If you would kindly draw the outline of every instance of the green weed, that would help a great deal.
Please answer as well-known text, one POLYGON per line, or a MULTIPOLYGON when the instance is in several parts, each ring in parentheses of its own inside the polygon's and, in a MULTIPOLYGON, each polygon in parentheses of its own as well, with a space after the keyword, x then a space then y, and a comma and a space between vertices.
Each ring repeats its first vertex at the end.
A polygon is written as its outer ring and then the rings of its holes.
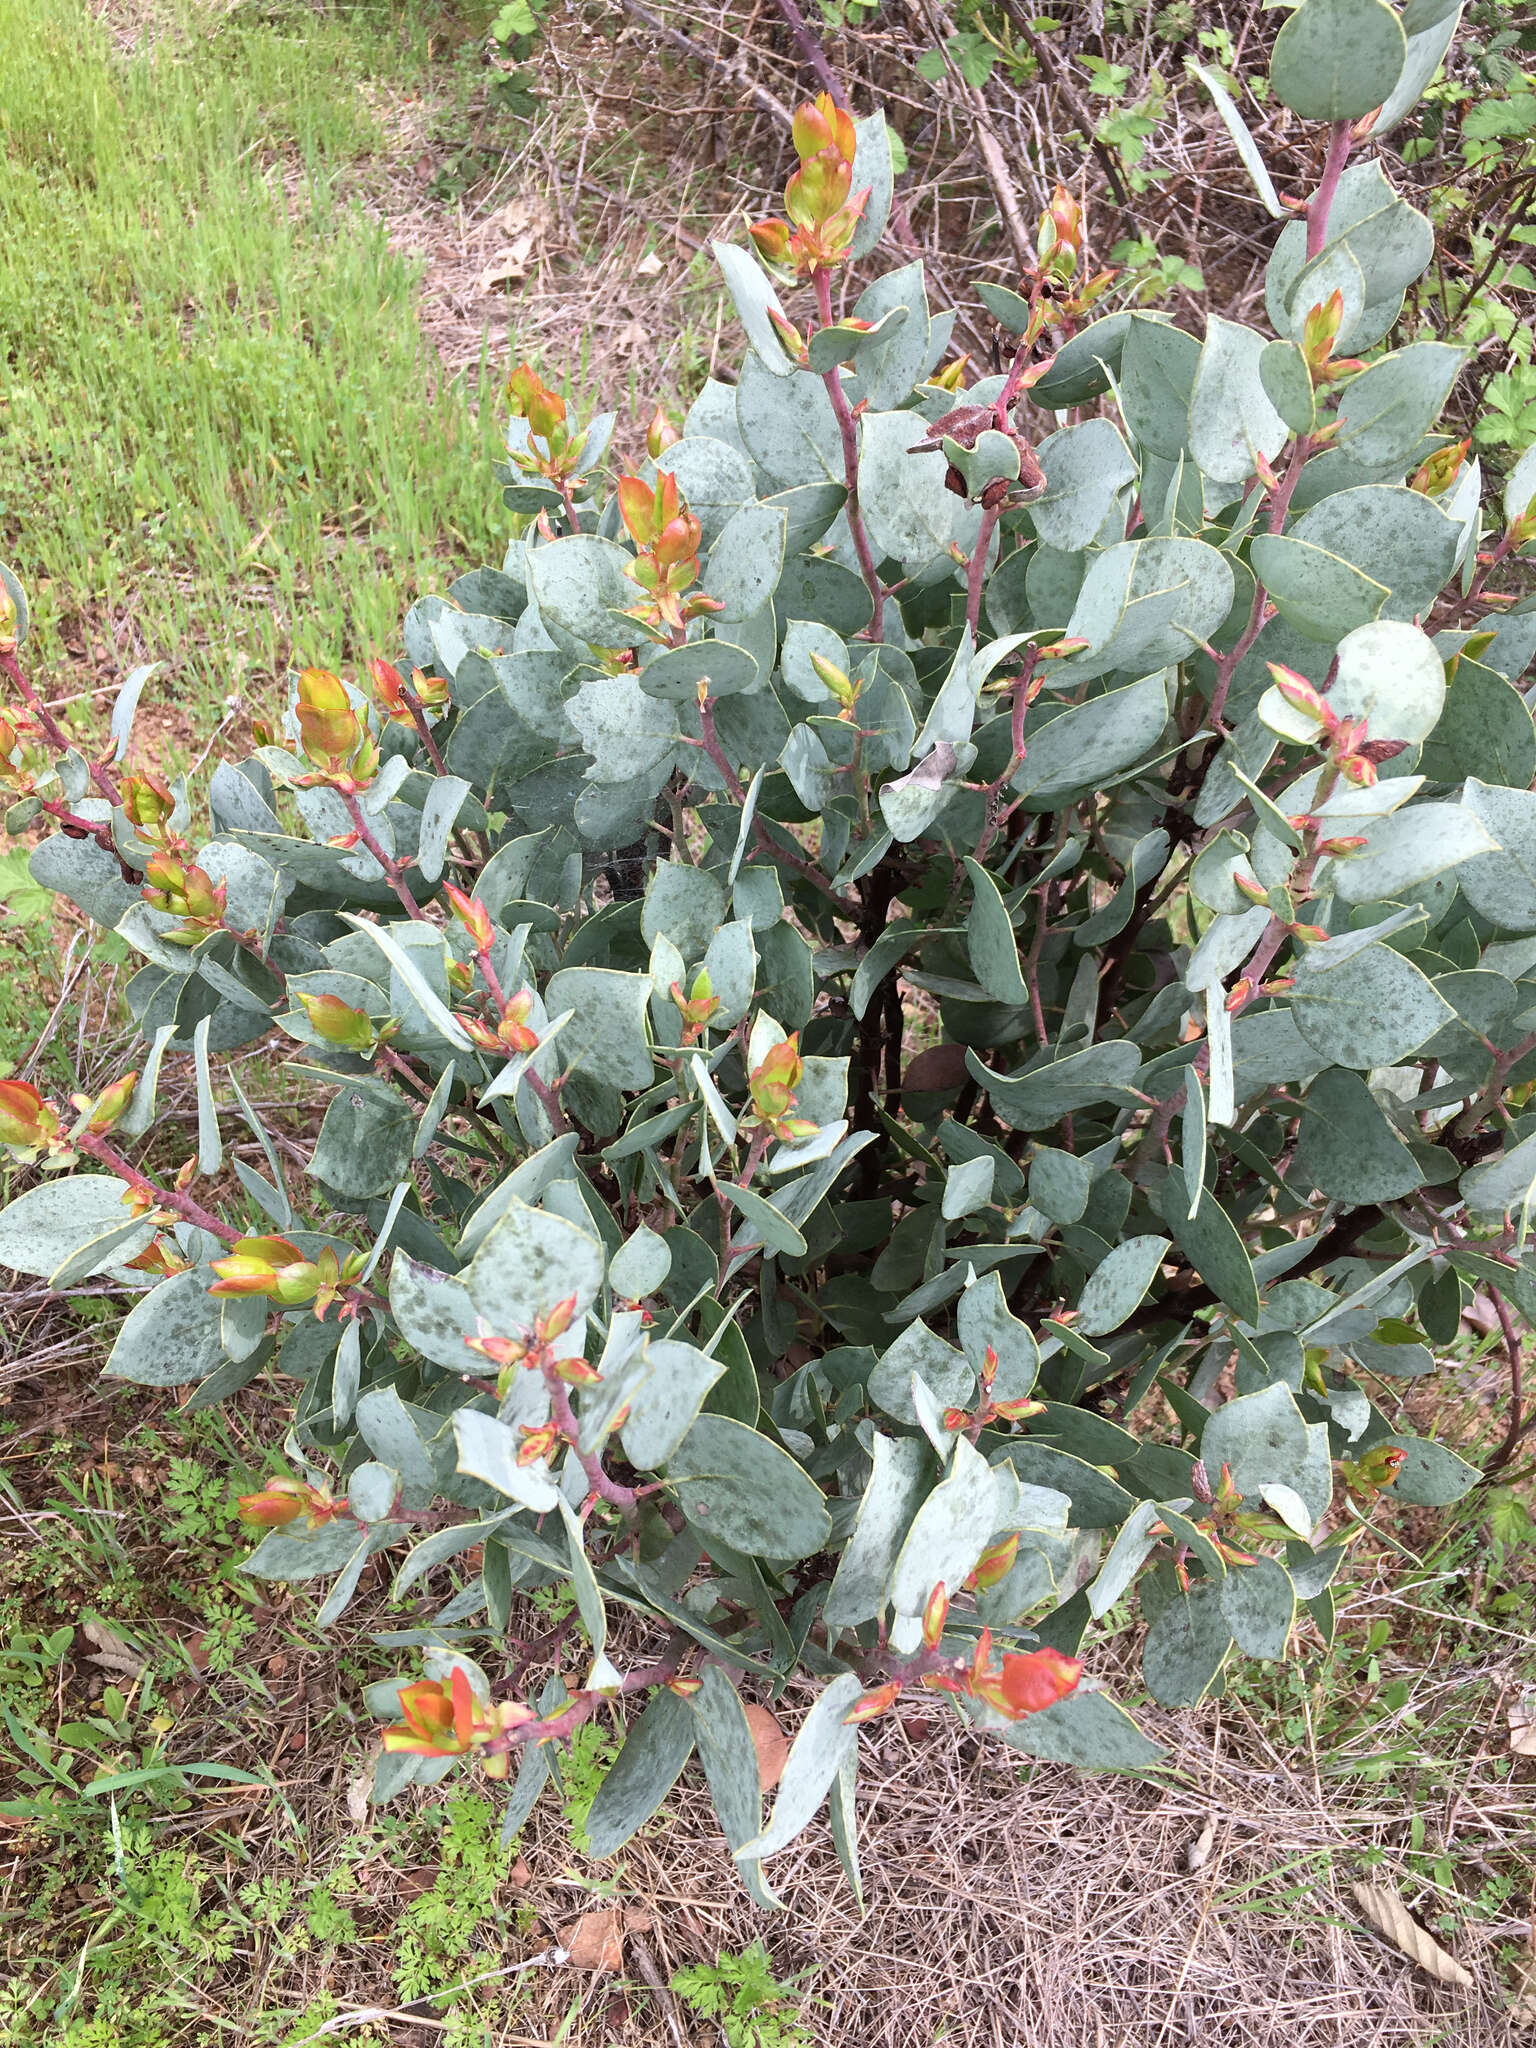
POLYGON ((675 1973, 671 1981, 672 1992, 702 2018, 717 2023, 729 2048, 808 2048, 812 2038, 794 2014, 801 1998, 792 1984, 776 1979, 765 1945, 759 1940, 739 1954, 721 1953, 714 1964, 694 1964, 675 1973))

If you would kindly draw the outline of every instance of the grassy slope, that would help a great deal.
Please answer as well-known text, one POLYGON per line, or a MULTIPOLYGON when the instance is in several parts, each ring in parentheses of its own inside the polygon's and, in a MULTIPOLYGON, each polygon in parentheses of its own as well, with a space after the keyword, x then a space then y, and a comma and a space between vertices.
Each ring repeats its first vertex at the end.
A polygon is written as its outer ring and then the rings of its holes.
POLYGON ((261 689, 293 650, 334 664, 393 642, 402 610, 419 586, 441 582, 439 555, 477 561, 493 551, 484 439, 461 388, 441 380, 413 318, 413 270, 345 192, 362 166, 387 158, 392 137, 363 89, 370 78, 421 79, 428 33, 413 7, 335 13, 201 10, 181 3, 135 27, 131 55, 80 0, 8 0, 0 96, 0 328, 6 354, 0 417, 0 544, 34 593, 40 654, 56 665, 62 645, 92 660, 84 681, 117 681, 130 658, 166 658, 174 690, 197 720, 234 686, 261 689))

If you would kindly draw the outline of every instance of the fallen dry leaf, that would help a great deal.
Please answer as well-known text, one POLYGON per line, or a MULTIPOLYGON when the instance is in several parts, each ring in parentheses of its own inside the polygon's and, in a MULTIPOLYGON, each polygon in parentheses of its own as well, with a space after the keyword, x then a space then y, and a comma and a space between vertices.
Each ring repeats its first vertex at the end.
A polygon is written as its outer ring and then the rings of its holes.
POLYGON ((532 1881, 532 1871, 525 1859, 519 1855, 508 1874, 508 1881, 514 1888, 526 1888, 532 1881))
POLYGON ((534 239, 531 233, 498 253, 482 270, 478 279, 479 290, 489 292, 500 284, 521 281, 527 274, 529 253, 534 239))
POLYGON ((774 1788, 781 1778, 789 1748, 789 1739, 773 1714, 761 1705, 747 1704, 745 1712, 757 1755, 760 1787, 765 1792, 774 1788))
POLYGON ((88 1622, 83 1625, 84 1636, 95 1646, 94 1653, 89 1654, 86 1661, 102 1668, 137 1679, 146 1669, 146 1659, 104 1625, 96 1622, 88 1622))
POLYGON ((616 1909, 605 1909, 588 1913, 558 1930, 559 1945, 567 1951, 570 1965, 574 1968, 600 1972, 613 1972, 622 1968, 623 1956, 620 1912, 616 1909))
POLYGON ((1186 1869, 1192 1873, 1202 1868, 1210 1858, 1214 1841, 1215 1827, 1214 1816, 1208 1816, 1199 1834, 1189 1845, 1186 1856, 1186 1869))
POLYGON ((1369 1925, 1438 1982, 1469 1988, 1475 1981, 1469 1972, 1452 1957, 1418 1924, 1394 1888, 1356 1882, 1351 1887, 1352 1895, 1369 1925))
POLYGON ((1512 1753, 1524 1756, 1536 1756, 1536 1702, 1526 1701, 1512 1705, 1508 1708, 1509 1744, 1512 1753))
POLYGON ((660 274, 664 266, 654 251, 650 251, 638 261, 635 267, 635 275, 642 277, 652 277, 660 274))

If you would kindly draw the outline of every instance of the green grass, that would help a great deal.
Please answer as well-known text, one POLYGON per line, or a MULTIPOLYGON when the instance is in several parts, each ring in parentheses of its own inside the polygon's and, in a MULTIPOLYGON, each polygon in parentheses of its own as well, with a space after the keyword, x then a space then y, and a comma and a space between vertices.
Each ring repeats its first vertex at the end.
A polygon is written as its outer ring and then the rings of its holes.
POLYGON ((401 614, 416 592, 497 553, 498 506, 488 477, 496 420, 477 423, 462 385, 444 379, 416 324, 413 267, 364 213, 355 193, 394 147, 388 116, 364 89, 376 77, 398 90, 428 83, 426 15, 410 4, 326 12, 308 6, 218 11, 169 0, 142 23, 131 55, 79 0, 8 0, 0 102, 0 545, 33 593, 41 659, 57 662, 61 624, 94 636, 128 625, 128 655, 165 658, 173 691, 197 715, 238 685, 259 692, 293 652, 336 664, 394 644, 401 614))

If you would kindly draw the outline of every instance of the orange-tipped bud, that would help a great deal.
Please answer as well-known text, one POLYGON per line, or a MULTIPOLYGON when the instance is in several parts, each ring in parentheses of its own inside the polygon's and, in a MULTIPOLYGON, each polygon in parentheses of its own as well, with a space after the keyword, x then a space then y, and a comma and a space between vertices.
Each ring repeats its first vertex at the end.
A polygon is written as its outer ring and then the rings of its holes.
POLYGON ((851 163, 827 154, 811 157, 790 179, 785 188, 785 208, 792 223, 804 230, 814 230, 831 222, 849 199, 851 187, 851 163))
POLYGON ((488 911, 479 899, 471 896, 450 882, 444 882, 444 893, 454 916, 465 929, 477 954, 489 953, 495 939, 495 929, 488 911))
POLYGON ((19 1151, 29 1152, 45 1146, 59 1132, 58 1116, 35 1088, 19 1079, 0 1079, 0 1144, 19 1151))
POLYGON ((962 1407, 949 1407, 943 1411, 943 1424, 945 1429, 954 1433, 960 1433, 969 1427, 973 1419, 971 1413, 962 1407))
POLYGON ((296 714, 304 754, 317 767, 340 772, 356 751, 365 733, 342 680, 330 671, 312 667, 301 672, 297 688, 296 714))
POLYGON ((771 217, 749 224, 748 233, 756 248, 766 261, 776 266, 786 266, 791 258, 792 231, 787 221, 771 217))
POLYGON ((1229 1014, 1235 1014, 1245 1007, 1253 995, 1254 983, 1247 977, 1242 977, 1233 987, 1226 997, 1225 1008, 1229 1014))
POLYGON ((478 1018, 465 1013, 455 1012, 455 1020, 471 1039, 478 1049, 492 1053, 501 1053, 506 1049, 505 1042, 498 1033, 478 1018))
POLYGON ((1409 488, 1422 494, 1438 496, 1450 487, 1459 476, 1472 442, 1468 438, 1436 451, 1418 469, 1409 482, 1409 488))
POLYGON ((680 983, 672 982, 669 993, 680 1014, 684 1029, 680 1040, 685 1047, 696 1043, 721 1008, 721 1000, 714 995, 711 978, 706 969, 701 968, 695 977, 690 990, 686 995, 680 983))
POLYGON ((1020 1540, 1019 1532, 1014 1531, 983 1551, 967 1583, 970 1590, 986 1591, 1001 1583, 1012 1569, 1017 1557, 1020 1540))
POLYGON ((114 1083, 97 1098, 91 1109, 87 1129, 92 1135, 101 1136, 111 1131, 126 1112, 131 1102, 138 1077, 136 1069, 114 1083))
POLYGON ((402 1722, 382 1730, 382 1743, 385 1751, 436 1756, 464 1754, 473 1747, 477 1721, 476 1705, 468 1675, 456 1666, 447 1687, 438 1681, 421 1680, 399 1692, 402 1722))
POLYGON ((1011 1421, 1020 1421, 1045 1411, 1045 1404, 1025 1396, 992 1401, 991 1413, 994 1418, 1011 1421))
POLYGON ((968 355, 961 355, 945 365, 933 374, 929 381, 937 387, 956 393, 965 388, 966 371, 971 359, 968 355))
POLYGON ((523 1364, 528 1359, 529 1347, 522 1341, 482 1333, 464 1336, 462 1340, 468 1349, 477 1353, 502 1368, 523 1364))
POLYGON ((1281 664, 1267 663, 1274 686, 1289 705, 1313 719, 1320 727, 1332 731, 1337 725, 1337 718, 1321 693, 1304 677, 1281 664))
POLYGON ((1084 1668, 1081 1662, 1046 1646, 1023 1654, 1004 1653, 1000 1671, 990 1668, 990 1634, 983 1630, 967 1689, 1013 1720, 1045 1710, 1075 1691, 1084 1668))
POLYGON ((805 336, 782 312, 777 306, 770 305, 768 309, 769 318, 787 354, 796 362, 804 362, 808 353, 808 346, 805 336))
MULTIPOLYGON (((146 865, 142 896, 153 907, 165 913, 183 918, 194 924, 216 926, 222 923, 226 897, 226 884, 215 884, 200 866, 184 864, 173 856, 163 853, 153 856, 146 865)), ((181 934, 169 933, 165 936, 175 942, 181 934)), ((195 942, 196 934, 190 934, 188 942, 195 942)))
POLYGON ((647 451, 653 462, 681 438, 679 431, 672 423, 662 406, 658 404, 648 424, 646 438, 647 451))
POLYGON ((526 989, 519 991, 506 1001, 490 1049, 511 1051, 518 1054, 529 1054, 538 1049, 539 1039, 537 1031, 527 1022, 532 1006, 532 992, 526 989))
POLYGON ((843 1725, 855 1726, 885 1715, 899 1698, 902 1690, 901 1681, 893 1680, 862 1695, 843 1717, 843 1725))
MULTIPOLYGON (((653 544, 652 555, 658 569, 673 570, 695 563, 702 537, 701 524, 695 515, 686 511, 668 520, 653 544)), ((684 588, 691 577, 682 580, 674 576, 670 580, 674 588, 684 588)), ((666 483, 672 483, 672 478, 665 478, 666 483)))
POLYGON ((1052 279, 1062 282, 1074 275, 1081 252, 1083 239, 1083 216, 1079 204, 1065 188, 1057 185, 1049 209, 1039 219, 1036 241, 1039 262, 1052 279))
POLYGON ((546 386, 530 365, 524 364, 515 369, 508 378, 506 390, 510 408, 514 415, 526 419, 532 434, 545 441, 551 452, 566 439, 567 408, 563 398, 546 386))
POLYGON ((777 1132, 795 1104, 797 1088, 803 1074, 803 1065, 798 1048, 798 1032, 774 1045, 750 1076, 749 1085, 754 1107, 761 1121, 777 1132))
POLYGON ((213 1262, 211 1270, 220 1277, 207 1290, 214 1296, 260 1296, 286 1307, 315 1303, 319 1312, 336 1296, 343 1281, 352 1276, 351 1267, 363 1264, 360 1255, 344 1270, 334 1251, 325 1246, 311 1261, 290 1240, 276 1235, 241 1238, 224 1258, 213 1262))
POLYGON ((327 1043, 361 1053, 371 1050, 377 1035, 366 1012, 349 1005, 332 993, 312 994, 295 990, 295 999, 304 1011, 313 1029, 327 1043))
POLYGON ((1321 841, 1316 849, 1319 855, 1338 857, 1346 857, 1363 849, 1370 843, 1366 835, 1347 835, 1321 841))
POLYGON ((1262 883, 1255 877, 1234 869, 1231 879, 1239 892, 1257 905, 1268 904, 1268 893, 1262 883))
POLYGON ((281 1527, 301 1518, 313 1529, 351 1512, 346 1503, 337 1501, 324 1489, 305 1482, 287 1478, 278 1478, 268 1482, 260 1492, 238 1498, 237 1505, 241 1521, 255 1527, 281 1527))
POLYGON ((552 1421, 539 1426, 521 1425, 522 1441, 517 1452, 517 1462, 520 1467, 527 1467, 540 1462, 547 1462, 554 1452, 560 1440, 559 1427, 552 1421))
POLYGON ((1290 935, 1305 944, 1319 944, 1327 941, 1328 933, 1322 928, 1313 924, 1298 924, 1290 926, 1290 935))
POLYGON ((237 1504, 241 1520, 253 1526, 264 1527, 279 1527, 297 1519, 304 1513, 301 1502, 290 1493, 283 1493, 274 1488, 258 1494, 238 1497, 237 1504))
POLYGON ((406 683, 399 670, 386 660, 376 657, 369 662, 369 673, 374 685, 375 698, 390 722, 408 725, 414 723, 411 707, 406 700, 406 683))
MULTIPOLYGON (((655 541, 666 521, 663 506, 663 481, 660 475, 654 485, 637 476, 625 475, 619 478, 616 491, 621 517, 628 533, 639 547, 648 547, 655 541)), ((672 483, 674 499, 676 494, 675 479, 667 478, 672 483)))
POLYGON ((983 1361, 979 1376, 984 1391, 990 1394, 999 1365, 998 1355, 994 1346, 989 1343, 985 1348, 983 1361))
POLYGON ((451 700, 448 680, 440 675, 429 676, 420 668, 412 668, 411 691, 424 708, 434 710, 446 709, 451 700))
POLYGON ((153 841, 162 839, 177 805, 174 795, 161 778, 147 771, 124 778, 119 792, 125 816, 141 837, 153 841))
POLYGON ((550 1368, 558 1378, 567 1384, 578 1386, 600 1385, 602 1376, 596 1368, 579 1354, 549 1360, 550 1368))
POLYGON ((813 102, 804 104, 794 113, 792 124, 792 139, 797 155, 803 164, 825 151, 851 167, 856 147, 856 131, 853 118, 847 110, 837 107, 830 94, 824 92, 813 102))
POLYGON ((1361 754, 1351 754, 1337 762, 1342 777, 1353 786, 1365 788, 1374 786, 1378 780, 1376 764, 1361 754))
POLYGON ((809 658, 814 673, 840 706, 840 715, 844 718, 850 717, 859 695, 859 686, 853 682, 844 670, 822 655, 812 652, 809 658))
POLYGON ((1378 1444, 1357 1460, 1340 1460, 1340 1471, 1347 1485, 1354 1491, 1370 1496, 1393 1486, 1405 1461, 1406 1453, 1396 1445, 1378 1444))
POLYGON ((1331 356, 1342 323, 1343 307, 1343 291, 1337 288, 1327 301, 1313 306, 1305 316, 1303 332, 1302 350, 1315 381, 1324 370, 1331 356))
POLYGON ((534 1329, 536 1340, 542 1343, 550 1342, 565 1334, 570 1328, 575 1318, 577 1306, 577 1294, 571 1293, 546 1314, 535 1319, 534 1329))
POLYGON ((942 1639, 949 1608, 949 1599, 946 1585, 941 1581, 933 1589, 925 1606, 922 1623, 922 1641, 926 1648, 935 1649, 942 1639))

